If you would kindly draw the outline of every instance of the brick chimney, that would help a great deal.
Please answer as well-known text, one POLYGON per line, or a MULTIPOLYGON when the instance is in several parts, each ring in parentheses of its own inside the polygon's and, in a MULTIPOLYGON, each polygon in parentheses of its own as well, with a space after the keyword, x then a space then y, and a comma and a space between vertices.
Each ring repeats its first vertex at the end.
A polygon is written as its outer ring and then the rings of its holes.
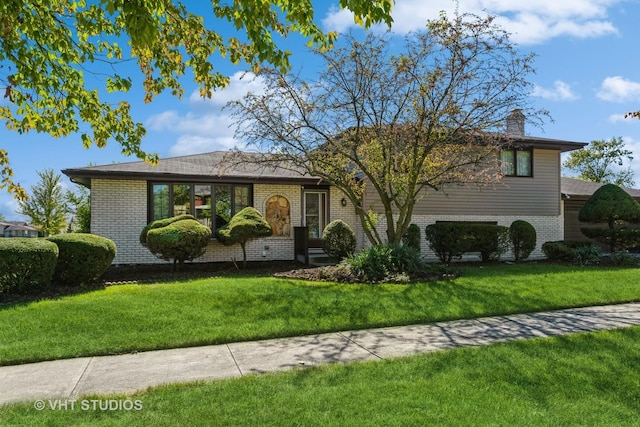
POLYGON ((524 131, 525 115, 523 114, 521 109, 513 109, 506 120, 506 133, 511 135, 524 136, 524 131))

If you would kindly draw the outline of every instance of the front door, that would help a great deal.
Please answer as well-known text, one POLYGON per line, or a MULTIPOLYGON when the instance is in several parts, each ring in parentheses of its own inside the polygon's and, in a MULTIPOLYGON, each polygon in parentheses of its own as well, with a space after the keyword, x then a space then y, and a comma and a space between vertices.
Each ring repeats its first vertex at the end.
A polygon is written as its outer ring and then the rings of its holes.
POLYGON ((327 191, 319 191, 304 191, 304 226, 308 227, 309 237, 309 247, 321 247, 321 240, 323 231, 327 223, 328 209, 328 195, 327 191))

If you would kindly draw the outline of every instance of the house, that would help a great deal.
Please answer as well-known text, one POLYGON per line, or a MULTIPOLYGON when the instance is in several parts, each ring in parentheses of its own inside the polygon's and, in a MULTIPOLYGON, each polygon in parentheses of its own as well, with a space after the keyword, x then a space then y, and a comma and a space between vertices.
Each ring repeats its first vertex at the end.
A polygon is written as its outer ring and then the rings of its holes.
POLYGON ((30 226, 26 222, 14 221, 5 221, 0 223, 0 237, 22 237, 33 238, 38 237, 38 230, 30 226))
MULTIPOLYGON (((564 240, 573 240, 586 241, 590 240, 581 232, 581 228, 588 227, 598 227, 602 225, 596 225, 583 223, 578 220, 578 215, 580 210, 585 203, 597 189, 601 187, 603 184, 566 177, 561 177, 561 193, 563 206, 564 222, 564 240)), ((640 202, 640 190, 625 188, 623 189, 637 201, 640 202)))
MULTIPOLYGON (((368 244, 361 224, 350 201, 336 188, 290 165, 266 166, 253 163, 234 164, 226 163, 224 151, 163 159, 156 167, 142 161, 62 170, 70 179, 91 189, 91 232, 113 239, 119 248, 114 263, 123 264, 160 262, 139 241, 139 233, 146 224, 153 220, 189 212, 214 231, 245 206, 253 206, 263 214, 274 230, 273 236, 249 242, 247 252, 249 260, 292 260, 298 257, 296 246, 317 246, 325 225, 333 219, 342 219, 355 230, 359 249, 368 244), (301 244, 300 232, 305 239, 301 244)), ((523 117, 507 126, 512 144, 500 154, 504 176, 500 182, 492 186, 478 187, 451 186, 444 191, 431 193, 417 204, 412 219, 423 232, 426 225, 439 221, 483 221, 508 226, 515 220, 527 220, 537 229, 538 245, 532 256, 542 257, 540 248, 543 242, 563 239, 564 231, 560 175, 561 153, 582 148, 586 143, 525 136, 523 117)), ((233 257, 240 259, 242 255, 239 247, 224 247, 213 238, 207 252, 199 261, 227 261, 233 257)), ((382 212, 375 193, 368 189, 363 203, 375 212, 382 212)), ((380 234, 384 236, 383 221, 379 221, 380 234)), ((423 240, 423 252, 430 256, 427 246, 423 240)))

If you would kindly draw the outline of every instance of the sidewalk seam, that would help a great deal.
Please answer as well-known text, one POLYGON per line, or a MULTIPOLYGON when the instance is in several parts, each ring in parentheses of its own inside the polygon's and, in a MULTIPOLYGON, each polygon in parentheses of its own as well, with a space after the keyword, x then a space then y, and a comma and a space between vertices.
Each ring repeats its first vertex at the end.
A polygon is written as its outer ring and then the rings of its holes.
POLYGON ((356 341, 349 337, 345 335, 341 332, 337 332, 338 335, 350 342, 361 348, 382 361, 384 358, 373 351, 367 348, 360 344, 356 341))
POLYGON ((70 393, 70 397, 72 397, 76 395, 76 391, 88 370, 95 357, 91 357, 80 375, 73 388, 70 393))
POLYGON ((229 344, 225 344, 225 345, 231 356, 237 369, 240 374, 240 376, 244 376, 244 374, 237 361, 233 352, 229 346, 229 344))

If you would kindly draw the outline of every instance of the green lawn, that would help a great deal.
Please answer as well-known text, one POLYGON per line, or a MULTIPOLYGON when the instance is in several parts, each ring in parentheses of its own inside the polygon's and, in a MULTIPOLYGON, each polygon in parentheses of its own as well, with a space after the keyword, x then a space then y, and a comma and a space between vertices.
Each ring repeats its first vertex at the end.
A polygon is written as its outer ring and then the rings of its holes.
POLYGON ((463 276, 452 281, 406 285, 352 285, 308 282, 267 277, 237 277, 202 279, 184 282, 112 286, 105 289, 52 300, 0 306, 0 364, 12 364, 43 360, 260 339, 331 331, 428 322, 453 319, 640 300, 640 268, 605 268, 526 264, 462 268, 463 276))
POLYGON ((89 425, 166 426, 182 425, 243 426, 424 426, 640 426, 640 326, 620 330, 508 343, 476 348, 466 348, 392 360, 329 366, 198 384, 165 386, 130 396, 113 396, 109 398, 139 400, 142 409, 138 411, 35 410, 33 404, 11 405, 0 409, 0 425, 59 426, 89 425))

